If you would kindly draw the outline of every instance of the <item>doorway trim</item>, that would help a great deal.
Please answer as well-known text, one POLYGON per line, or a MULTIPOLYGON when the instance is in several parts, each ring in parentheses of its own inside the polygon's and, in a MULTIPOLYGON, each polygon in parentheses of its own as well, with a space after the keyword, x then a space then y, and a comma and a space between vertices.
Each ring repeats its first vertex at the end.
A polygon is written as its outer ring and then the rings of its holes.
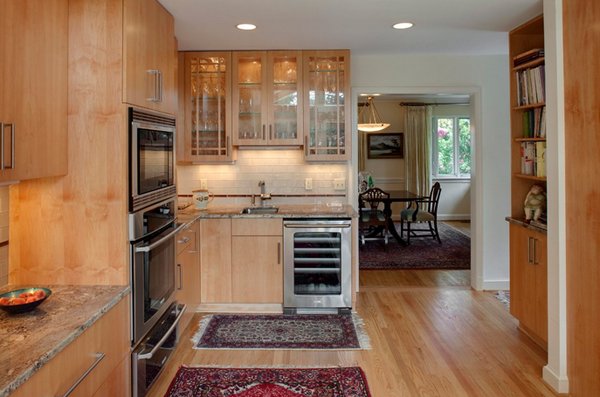
MULTIPOLYGON (((358 108, 358 97, 362 93, 399 94, 421 94, 425 95, 438 94, 452 94, 469 95, 472 114, 471 125, 472 133, 471 148, 473 161, 471 171, 470 209, 471 213, 471 287, 476 290, 483 290, 484 286, 483 251, 482 243, 477 236, 483 236, 483 188, 482 173, 483 167, 481 129, 482 121, 481 88, 477 86, 443 86, 433 87, 381 86, 353 86, 352 91, 352 113, 351 140, 352 144, 351 159, 348 165, 348 196, 349 204, 355 208, 358 201, 358 188, 357 184, 358 168, 358 136, 357 132, 358 108)), ((358 245, 355 244, 353 256, 359 258, 358 245)), ((356 277, 357 289, 359 277, 356 277)), ((490 288, 486 285, 486 289, 490 288)))

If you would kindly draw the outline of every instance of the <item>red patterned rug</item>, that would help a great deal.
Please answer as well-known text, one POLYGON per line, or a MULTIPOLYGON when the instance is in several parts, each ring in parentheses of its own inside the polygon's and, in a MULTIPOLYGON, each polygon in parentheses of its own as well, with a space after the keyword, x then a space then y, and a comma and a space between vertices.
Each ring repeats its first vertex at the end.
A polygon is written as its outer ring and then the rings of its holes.
MULTIPOLYGON (((402 246, 391 237, 387 247, 382 240, 366 241, 365 245, 360 245, 359 254, 359 266, 360 270, 379 269, 470 269, 470 261, 471 243, 469 237, 451 226, 443 223, 438 223, 438 228, 442 245, 432 238, 423 238, 411 239, 411 244, 407 246, 402 246)), ((397 227, 398 231, 400 227, 398 223, 397 227)))
POLYGON ((181 367, 170 385, 165 397, 187 396, 200 397, 226 396, 233 397, 363 397, 371 397, 364 372, 358 367, 318 368, 302 369, 292 368, 286 369, 276 368, 203 368, 181 367))
POLYGON ((302 314, 290 315, 275 314, 271 315, 217 315, 207 316, 201 320, 199 330, 193 340, 196 349, 355 349, 368 348, 368 338, 362 327, 362 321, 357 315, 343 314, 302 314))

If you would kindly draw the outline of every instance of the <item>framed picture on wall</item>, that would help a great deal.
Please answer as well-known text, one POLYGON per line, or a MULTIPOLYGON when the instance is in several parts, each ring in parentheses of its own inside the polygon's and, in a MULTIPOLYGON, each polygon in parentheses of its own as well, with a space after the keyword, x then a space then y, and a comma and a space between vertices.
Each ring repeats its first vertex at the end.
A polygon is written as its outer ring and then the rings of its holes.
POLYGON ((403 133, 372 133, 367 135, 367 158, 372 159, 403 158, 403 154, 404 140, 403 133))

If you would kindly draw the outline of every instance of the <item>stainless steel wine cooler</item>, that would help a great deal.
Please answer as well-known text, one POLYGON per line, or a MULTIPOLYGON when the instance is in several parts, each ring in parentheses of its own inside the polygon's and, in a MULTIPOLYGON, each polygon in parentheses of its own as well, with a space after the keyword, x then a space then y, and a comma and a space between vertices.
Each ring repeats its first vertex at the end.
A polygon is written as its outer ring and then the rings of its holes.
POLYGON ((304 309, 351 309, 351 220, 347 218, 329 218, 325 219, 305 218, 296 218, 292 219, 284 219, 284 312, 289 313, 304 309))

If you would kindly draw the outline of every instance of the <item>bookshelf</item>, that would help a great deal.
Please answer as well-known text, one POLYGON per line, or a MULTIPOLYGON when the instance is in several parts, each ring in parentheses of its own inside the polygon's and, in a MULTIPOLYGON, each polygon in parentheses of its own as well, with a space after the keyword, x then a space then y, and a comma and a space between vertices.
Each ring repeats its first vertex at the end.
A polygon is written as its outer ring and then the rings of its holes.
POLYGON ((509 34, 511 141, 511 212, 508 217, 510 238, 510 268, 511 314, 519 320, 519 329, 544 349, 547 349, 547 228, 545 223, 525 222, 524 202, 528 192, 534 184, 540 185, 546 190, 547 186, 545 157, 546 143, 545 69, 543 16, 539 16, 512 30, 509 34))

